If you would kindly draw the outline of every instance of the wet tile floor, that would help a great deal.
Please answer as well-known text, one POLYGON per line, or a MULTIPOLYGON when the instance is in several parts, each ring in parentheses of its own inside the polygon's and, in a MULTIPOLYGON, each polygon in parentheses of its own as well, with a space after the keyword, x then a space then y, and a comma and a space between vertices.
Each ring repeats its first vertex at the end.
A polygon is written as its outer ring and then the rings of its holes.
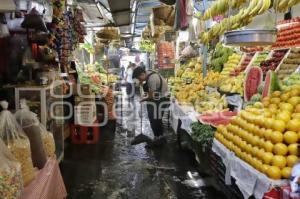
MULTIPOLYGON (((198 167, 193 154, 179 149, 176 140, 176 135, 170 130, 166 130, 168 143, 161 147, 150 150, 145 148, 144 144, 131 147, 130 142, 137 133, 141 132, 140 115, 140 109, 137 101, 128 105, 127 101, 123 98, 122 119, 118 121, 116 132, 112 132, 113 124, 109 124, 105 128, 101 128, 101 135, 100 142, 95 145, 75 145, 67 143, 64 160, 61 164, 61 169, 68 193, 68 199, 174 199, 195 199, 199 198, 216 199, 225 199, 225 196, 212 187, 213 180, 207 174, 203 174, 198 167)), ((144 111, 143 110, 142 119, 143 117, 142 132, 151 134, 150 126, 144 111)))

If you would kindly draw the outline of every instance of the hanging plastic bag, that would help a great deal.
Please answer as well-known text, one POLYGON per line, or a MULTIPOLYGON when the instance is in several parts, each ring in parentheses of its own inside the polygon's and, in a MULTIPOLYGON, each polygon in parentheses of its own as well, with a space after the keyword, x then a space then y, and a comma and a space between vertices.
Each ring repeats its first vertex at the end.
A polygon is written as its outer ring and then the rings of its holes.
POLYGON ((0 198, 11 199, 15 199, 20 197, 23 186, 23 184, 21 170, 21 166, 20 164, 13 156, 9 151, 2 140, 0 138, 0 198))
POLYGON ((26 100, 21 100, 20 103, 20 109, 15 113, 15 117, 17 121, 23 129, 23 130, 29 139, 30 141, 31 151, 31 155, 33 163, 34 166, 40 169, 42 169, 46 163, 47 159, 42 140, 41 130, 39 124, 40 124, 38 119, 36 116, 36 114, 30 111, 29 108, 26 103, 26 100))
POLYGON ((55 142, 53 136, 53 134, 52 133, 47 131, 45 127, 41 124, 39 126, 41 131, 42 139, 45 152, 48 158, 49 157, 53 157, 55 154, 55 142))
POLYGON ((7 110, 8 106, 8 103, 4 101, 1 101, 0 104, 2 106, 3 110, 0 114, 0 137, 4 142, 7 146, 9 150, 20 164, 21 164, 21 168, 23 181, 25 186, 29 184, 35 177, 35 174, 33 165, 31 157, 30 143, 28 139, 24 133, 22 129, 17 122, 14 116, 7 110))

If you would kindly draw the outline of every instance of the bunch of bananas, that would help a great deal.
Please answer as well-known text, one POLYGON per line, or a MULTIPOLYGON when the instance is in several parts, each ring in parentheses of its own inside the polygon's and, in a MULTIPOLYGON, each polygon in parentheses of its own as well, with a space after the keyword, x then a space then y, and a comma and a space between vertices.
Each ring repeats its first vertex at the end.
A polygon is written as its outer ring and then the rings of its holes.
POLYGON ((276 11, 281 12, 285 13, 283 12, 285 12, 291 7, 299 3, 300 3, 300 0, 274 0, 273 7, 276 11))
POLYGON ((219 1, 215 1, 212 5, 212 6, 207 9, 202 17, 203 20, 207 20, 215 16, 223 14, 229 9, 229 5, 227 0, 217 0, 219 1))
POLYGON ((247 2, 247 0, 229 0, 229 6, 233 8, 240 8, 243 4, 247 2))
POLYGON ((237 29, 247 25, 252 22, 253 17, 262 14, 269 9, 269 8, 271 4, 271 0, 251 0, 248 7, 246 8, 241 9, 237 14, 225 19, 218 24, 214 25, 209 31, 200 33, 200 39, 203 43, 207 43, 218 36, 224 34, 226 30, 227 31, 237 29))

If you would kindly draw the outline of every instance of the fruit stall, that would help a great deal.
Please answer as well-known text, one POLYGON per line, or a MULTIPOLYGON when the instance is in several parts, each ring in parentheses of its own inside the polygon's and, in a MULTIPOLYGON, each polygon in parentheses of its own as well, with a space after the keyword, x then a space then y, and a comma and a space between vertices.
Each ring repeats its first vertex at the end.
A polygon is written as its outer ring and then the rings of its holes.
MULTIPOLYGON (((178 63, 175 69, 175 76, 169 80, 170 87, 173 98, 171 106, 171 126, 177 132, 180 145, 194 151, 200 163, 205 162, 223 191, 231 198, 299 198, 290 187, 290 179, 294 171, 293 167, 299 162, 298 146, 300 139, 300 75, 299 71, 300 45, 298 39, 300 24, 297 1, 251 1, 248 5, 248 1, 225 1, 219 0, 203 6, 202 12, 196 14, 201 23, 220 15, 225 18, 220 21, 216 21, 209 27, 204 26, 199 35, 200 41, 205 47, 201 47, 202 54, 193 56, 178 63), (261 29, 268 30, 272 37, 260 40, 254 37, 246 41, 231 41, 229 35, 234 34, 253 31, 258 26, 256 34, 259 39, 261 29), (289 18, 283 14, 288 13, 289 9, 295 11, 290 13, 289 18), (269 24, 267 20, 272 18, 275 24, 269 24)), ((241 33, 240 38, 244 38, 241 33)))

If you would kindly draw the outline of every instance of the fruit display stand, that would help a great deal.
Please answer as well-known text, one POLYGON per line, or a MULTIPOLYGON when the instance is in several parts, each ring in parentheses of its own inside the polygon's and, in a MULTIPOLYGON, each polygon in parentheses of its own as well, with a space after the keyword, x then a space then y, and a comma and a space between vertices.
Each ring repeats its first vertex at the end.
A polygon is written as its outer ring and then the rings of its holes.
POLYGON ((261 173, 239 158, 232 152, 225 147, 225 146, 215 139, 214 139, 213 143, 212 150, 222 161, 225 166, 225 173, 224 178, 225 185, 231 185, 233 183, 238 187, 242 194, 244 198, 248 198, 253 195, 255 198, 263 198, 264 194, 274 187, 280 187, 288 184, 288 180, 272 180, 262 173, 261 173), (234 178, 234 182, 232 182, 232 178, 234 178))

